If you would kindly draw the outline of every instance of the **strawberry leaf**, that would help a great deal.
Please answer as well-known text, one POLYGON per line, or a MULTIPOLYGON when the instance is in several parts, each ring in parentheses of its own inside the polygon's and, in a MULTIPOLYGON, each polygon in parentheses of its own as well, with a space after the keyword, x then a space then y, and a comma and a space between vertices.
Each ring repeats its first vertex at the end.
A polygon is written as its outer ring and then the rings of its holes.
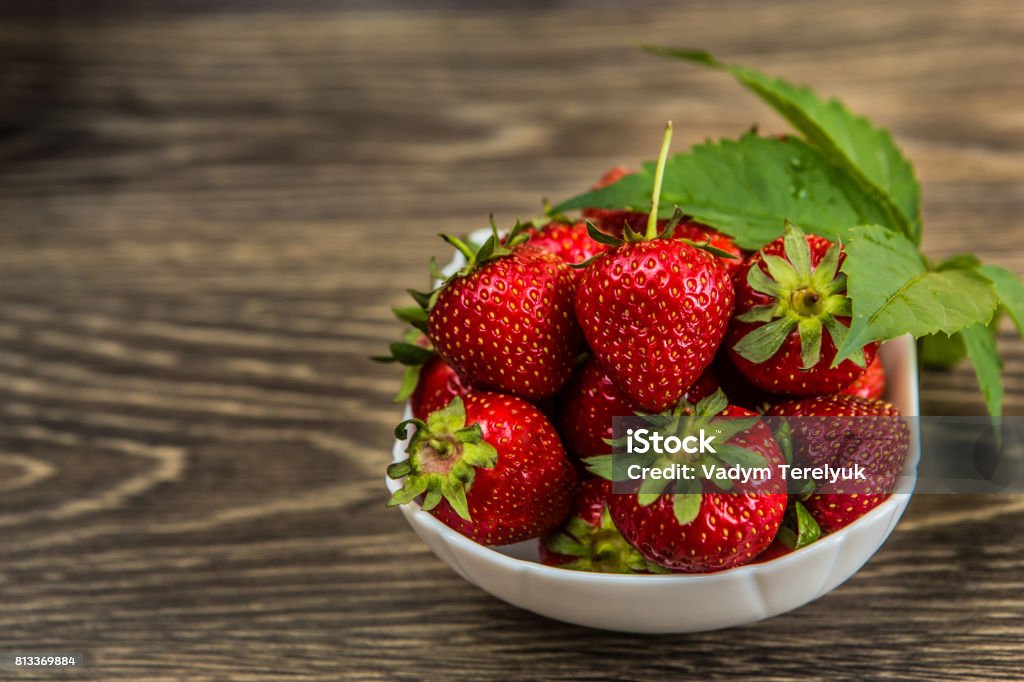
POLYGON ((993 331, 980 322, 964 329, 960 332, 967 354, 973 364, 978 382, 986 402, 989 413, 994 417, 1001 416, 1004 393, 1001 375, 1002 365, 996 345, 993 331))
POLYGON ((993 283, 1001 305, 1009 315, 1020 334, 1024 337, 1024 286, 1015 274, 1003 268, 996 266, 982 266, 977 270, 993 283))
POLYGON ((997 301, 992 283, 974 270, 929 271, 923 259, 912 242, 897 233, 876 225, 853 228, 846 246, 847 257, 841 269, 847 276, 847 292, 853 303, 853 314, 849 332, 837 351, 835 364, 858 355, 865 343, 884 340, 908 333, 916 337, 942 332, 948 335, 977 323, 988 323, 995 309, 997 301))
POLYGON ((786 463, 792 465, 793 459, 792 430, 787 421, 782 420, 778 427, 774 432, 774 436, 780 450, 784 456, 786 463))
POLYGON ((821 534, 820 527, 806 508, 801 502, 794 500, 788 509, 782 525, 779 529, 777 536, 782 543, 792 550, 799 549, 810 544, 818 539, 821 534))
MULTIPOLYGON (((845 238, 848 227, 870 223, 888 224, 890 218, 872 195, 826 158, 820 150, 800 140, 765 138, 749 133, 738 139, 697 145, 688 152, 671 156, 666 165, 661 195, 661 206, 679 207, 684 213, 733 237, 741 248, 756 249, 781 235, 786 218, 799 223, 805 231, 831 238, 845 238)), ((556 212, 585 208, 605 208, 644 211, 650 205, 655 166, 649 161, 641 172, 627 175, 612 185, 576 196, 555 207, 556 212)), ((666 208, 661 211, 662 217, 670 217, 675 209, 666 208)))
POLYGON ((867 118, 853 114, 837 99, 824 100, 807 86, 798 86, 747 67, 723 64, 707 52, 656 47, 647 47, 647 51, 663 56, 678 58, 729 72, 743 85, 779 113, 813 145, 821 150, 827 159, 845 171, 867 193, 874 196, 887 215, 887 224, 900 231, 916 244, 920 242, 920 189, 912 166, 893 141, 889 132, 872 124, 867 118))

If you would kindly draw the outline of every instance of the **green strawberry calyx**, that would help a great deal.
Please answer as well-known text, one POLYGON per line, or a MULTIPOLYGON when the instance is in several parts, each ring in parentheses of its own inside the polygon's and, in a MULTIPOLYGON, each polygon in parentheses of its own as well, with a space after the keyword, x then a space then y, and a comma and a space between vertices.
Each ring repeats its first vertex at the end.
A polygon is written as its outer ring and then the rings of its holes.
POLYGON ((477 247, 458 237, 443 233, 439 235, 444 241, 455 248, 466 260, 465 265, 453 274, 447 276, 441 272, 436 260, 432 258, 430 262, 430 277, 435 286, 430 292, 422 292, 410 289, 408 292, 422 312, 412 313, 413 308, 399 308, 394 310, 397 316, 400 310, 410 316, 411 320, 402 319, 425 329, 427 314, 433 306, 444 287, 452 280, 469 275, 485 263, 501 257, 512 255, 516 248, 529 240, 531 235, 527 230, 533 223, 518 221, 507 235, 502 237, 492 216, 490 222, 491 234, 482 244, 477 247))
MULTIPOLYGON (((812 267, 810 249, 804 232, 794 223, 786 221, 784 236, 784 257, 761 253, 767 272, 757 265, 752 265, 747 272, 747 282, 752 289, 773 299, 773 303, 754 307, 735 318, 743 323, 761 323, 732 347, 740 356, 755 364, 763 363, 775 355, 792 332, 796 329, 800 340, 802 369, 813 369, 821 360, 821 345, 823 334, 829 334, 836 348, 841 347, 850 329, 836 317, 850 317, 852 306, 846 290, 846 275, 839 270, 840 243, 832 243, 816 267, 812 267)), ((864 353, 858 353, 853 360, 861 367, 865 367, 864 353)))
POLYGON ((461 397, 456 397, 445 407, 430 414, 425 422, 419 419, 409 419, 396 426, 396 438, 405 439, 409 425, 415 427, 406 450, 408 458, 387 467, 387 475, 393 479, 405 478, 403 486, 393 494, 387 503, 388 507, 406 504, 424 494, 422 509, 430 511, 444 499, 465 521, 472 521, 466 496, 470 489, 478 467, 493 468, 498 460, 498 451, 483 439, 481 427, 477 424, 467 425, 465 407, 461 397))
POLYGON ((723 417, 719 415, 729 406, 725 395, 720 389, 692 406, 684 400, 671 410, 657 414, 636 413, 663 437, 674 436, 681 439, 699 434, 702 430, 713 437, 715 453, 656 452, 650 447, 646 453, 631 453, 624 449, 629 436, 609 441, 609 444, 621 450, 618 454, 588 457, 585 464, 592 473, 617 483, 627 481, 626 473, 632 465, 662 469, 676 465, 689 465, 695 475, 688 479, 642 478, 636 491, 638 503, 643 507, 652 504, 665 494, 673 495, 673 509, 676 520, 682 526, 697 518, 701 503, 703 486, 702 481, 706 480, 725 491, 732 490, 732 480, 713 474, 720 468, 761 468, 769 466, 766 458, 761 454, 731 442, 738 435, 751 429, 759 423, 761 417, 723 417), (713 475, 706 478, 705 469, 713 475))
POLYGON ((777 537, 788 549, 793 550, 799 549, 812 543, 821 537, 821 529, 811 514, 799 500, 791 499, 787 508, 782 524, 778 530, 777 537))
POLYGON ((399 403, 403 402, 411 396, 417 387, 423 367, 436 353, 435 349, 430 345, 425 331, 426 321, 426 313, 416 306, 407 308, 394 308, 395 315, 402 321, 412 323, 401 314, 405 311, 417 311, 423 315, 423 329, 417 323, 403 335, 402 341, 389 344, 387 355, 372 356, 371 360, 382 363, 397 363, 405 367, 399 390, 394 398, 394 402, 399 403))
POLYGON ((642 573, 668 573, 666 569, 646 560, 640 552, 628 544, 616 527, 606 506, 602 513, 599 525, 595 526, 576 516, 572 517, 560 530, 545 539, 545 548, 550 552, 572 557, 567 563, 559 564, 558 568, 594 572, 627 574, 642 573))

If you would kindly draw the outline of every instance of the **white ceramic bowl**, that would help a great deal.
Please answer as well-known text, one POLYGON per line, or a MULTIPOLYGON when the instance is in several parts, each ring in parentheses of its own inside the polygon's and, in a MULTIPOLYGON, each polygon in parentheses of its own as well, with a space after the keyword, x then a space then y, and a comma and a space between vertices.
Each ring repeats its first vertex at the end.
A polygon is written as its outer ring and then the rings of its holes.
MULTIPOLYGON (((906 508, 915 483, 920 441, 915 429, 900 486, 891 498, 847 527, 793 553, 765 563, 744 566, 709 575, 625 575, 588 573, 549 567, 538 563, 537 540, 496 548, 482 546, 453 531, 414 503, 400 508, 418 536, 445 562, 467 581, 506 602, 550 618, 588 627, 627 632, 678 633, 705 631, 748 624, 795 609, 831 591, 857 572, 886 540, 906 508)), ((907 336, 885 343, 880 352, 887 374, 887 398, 905 415, 918 415, 916 356, 913 340, 907 336)), ((395 442, 394 460, 404 459, 405 442, 395 442)), ((391 493, 400 487, 401 482, 386 480, 391 493)))
MULTIPOLYGON (((473 585, 512 605, 558 620, 594 628, 624 632, 679 633, 706 631, 748 624, 793 610, 833 590, 860 569, 888 537, 906 508, 915 484, 920 445, 916 425, 912 424, 911 448, 896 492, 892 497, 847 527, 797 551, 765 563, 749 565, 707 575, 628 575, 589 573, 549 567, 539 563, 537 539, 498 548, 480 545, 452 530, 425 511, 415 502, 400 507, 411 527, 442 561, 473 585)), ((887 374, 887 398, 906 416, 915 416, 919 413, 916 350, 912 337, 907 336, 887 342, 879 351, 887 374)), ((396 441, 393 452, 394 461, 405 459, 406 441, 396 441)), ((465 263, 459 254, 445 269, 448 274, 465 263)), ((478 231, 469 237, 481 243, 489 232, 478 231)), ((386 479, 388 490, 393 493, 402 482, 386 479)), ((412 416, 407 405, 405 418, 412 416)))

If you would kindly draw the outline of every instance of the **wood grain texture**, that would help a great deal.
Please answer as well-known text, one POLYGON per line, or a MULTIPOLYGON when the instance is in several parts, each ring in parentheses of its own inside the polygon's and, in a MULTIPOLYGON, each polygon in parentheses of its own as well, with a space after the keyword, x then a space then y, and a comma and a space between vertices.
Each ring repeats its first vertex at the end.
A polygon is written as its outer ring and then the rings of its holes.
MULTIPOLYGON (((23 673, 25 679, 169 680, 670 679, 731 674, 748 678, 1022 678, 1024 502, 1020 497, 919 497, 882 551, 844 587, 795 613, 736 631, 677 637, 625 637, 566 626, 508 607, 463 582, 428 552, 395 512, 384 512, 383 470, 390 449, 395 373, 365 360, 397 332, 387 309, 425 279, 425 257, 445 253, 434 234, 532 214, 542 197, 561 198, 589 185, 605 168, 654 156, 663 120, 675 120, 677 146, 746 129, 783 130, 779 120, 722 76, 644 56, 632 46, 640 41, 699 46, 810 83, 890 127, 915 161, 925 189, 926 248, 937 257, 965 250, 1019 272, 1024 234, 1024 15, 1018 2, 759 3, 706 1, 668 5, 626 2, 480 5, 472 3, 232 3, 52 2, 0 6, 0 548, 0 650, 84 651, 90 667, 81 671, 23 673)), ((983 412, 969 368, 921 377, 925 414, 983 412)), ((1005 330, 1007 413, 1024 414, 1024 351, 1005 330)))

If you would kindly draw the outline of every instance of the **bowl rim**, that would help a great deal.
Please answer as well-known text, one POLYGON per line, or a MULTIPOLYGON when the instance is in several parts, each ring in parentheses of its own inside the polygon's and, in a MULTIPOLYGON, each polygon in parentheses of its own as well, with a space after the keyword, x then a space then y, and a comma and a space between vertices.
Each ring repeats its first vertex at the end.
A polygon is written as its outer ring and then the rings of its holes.
MULTIPOLYGON (((733 579, 763 570, 767 567, 779 567, 802 560, 814 552, 828 552, 830 547, 841 544, 850 530, 868 525, 881 517, 899 512, 895 507, 905 507, 916 485, 916 470, 920 455, 919 439, 916 431, 912 436, 911 455, 905 463, 899 486, 887 500, 843 529, 827 535, 808 546, 767 561, 755 562, 717 572, 696 574, 675 573, 669 574, 618 574, 575 571, 515 557, 476 542, 452 529, 421 508, 417 500, 400 507, 409 523, 441 536, 448 543, 485 561, 515 571, 526 571, 558 580, 586 581, 595 584, 607 583, 624 584, 636 583, 651 584, 655 579, 664 583, 714 582, 733 579)), ((889 342, 901 347, 902 359, 910 368, 902 371, 913 379, 909 387, 909 401, 915 413, 919 411, 915 345, 911 337, 900 337, 889 342)), ((393 449, 393 461, 404 455, 404 442, 396 439, 393 449)), ((400 481, 385 477, 387 488, 391 494, 400 487, 400 481)), ((411 417, 411 409, 407 400, 404 409, 403 420, 411 417)))

